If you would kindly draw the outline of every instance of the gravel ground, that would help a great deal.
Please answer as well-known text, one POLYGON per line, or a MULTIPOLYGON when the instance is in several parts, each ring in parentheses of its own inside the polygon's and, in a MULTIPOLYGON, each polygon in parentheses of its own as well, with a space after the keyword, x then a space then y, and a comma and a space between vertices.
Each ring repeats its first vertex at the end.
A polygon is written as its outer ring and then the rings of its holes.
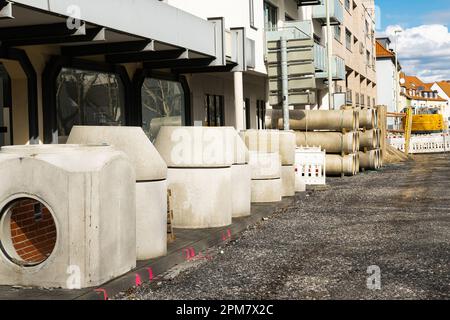
POLYGON ((379 173, 367 172, 355 177, 329 180, 330 190, 298 195, 294 205, 284 210, 276 212, 268 219, 249 229, 222 247, 214 247, 202 256, 210 255, 208 259, 201 258, 175 267, 153 283, 144 285, 134 291, 120 294, 117 299, 251 299, 446 299, 450 297, 450 155, 416 156, 416 161, 388 167, 379 173), (381 290, 372 290, 367 287, 368 266, 379 266, 381 273, 381 290))

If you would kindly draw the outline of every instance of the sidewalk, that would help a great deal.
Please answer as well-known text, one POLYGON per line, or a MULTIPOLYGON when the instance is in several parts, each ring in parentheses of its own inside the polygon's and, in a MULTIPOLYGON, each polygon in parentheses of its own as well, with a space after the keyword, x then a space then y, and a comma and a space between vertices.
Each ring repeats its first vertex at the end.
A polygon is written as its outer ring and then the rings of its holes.
POLYGON ((168 254, 163 257, 146 261, 138 261, 136 268, 128 273, 105 284, 100 287, 77 290, 32 288, 28 288, 5 286, 0 286, 0 299, 17 300, 25 300, 29 299, 38 300, 71 300, 75 299, 88 300, 104 300, 115 295, 120 292, 127 291, 135 286, 151 281, 159 275, 167 271, 178 264, 193 258, 203 251, 224 241, 228 241, 243 231, 249 226, 254 224, 266 217, 270 216, 276 211, 287 207, 295 201, 295 197, 284 198, 282 202, 271 204, 252 204, 252 216, 244 218, 233 219, 233 223, 230 227, 212 229, 190 230, 175 229, 176 241, 168 245, 168 254))

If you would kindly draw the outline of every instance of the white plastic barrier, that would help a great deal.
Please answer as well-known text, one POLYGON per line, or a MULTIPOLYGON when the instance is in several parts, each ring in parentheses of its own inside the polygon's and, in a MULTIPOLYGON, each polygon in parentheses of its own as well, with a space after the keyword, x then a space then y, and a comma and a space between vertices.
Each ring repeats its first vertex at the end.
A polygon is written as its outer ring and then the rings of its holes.
MULTIPOLYGON (((450 152, 450 136, 447 134, 435 134, 431 135, 416 135, 411 137, 410 146, 410 153, 413 154, 436 153, 450 152)), ((388 138, 389 144, 394 147, 401 151, 405 152, 405 141, 404 137, 392 136, 388 138)))
POLYGON ((326 152, 322 151, 320 147, 301 147, 296 149, 295 161, 296 181, 296 191, 300 191, 306 185, 326 185, 326 171, 325 167, 326 161, 326 152))

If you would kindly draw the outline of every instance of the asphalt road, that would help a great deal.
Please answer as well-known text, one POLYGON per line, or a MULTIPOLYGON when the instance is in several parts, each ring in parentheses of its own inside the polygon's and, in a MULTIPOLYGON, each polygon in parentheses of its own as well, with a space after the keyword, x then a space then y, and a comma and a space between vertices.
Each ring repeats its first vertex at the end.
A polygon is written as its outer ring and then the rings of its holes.
POLYGON ((249 229, 225 245, 213 248, 198 259, 178 266, 153 283, 144 285, 134 291, 121 294, 119 299, 330 299, 450 299, 450 155, 431 155, 427 156, 416 156, 414 162, 386 167, 380 172, 367 172, 355 177, 329 180, 330 189, 298 195, 294 205, 285 210, 276 212, 268 219, 249 229))

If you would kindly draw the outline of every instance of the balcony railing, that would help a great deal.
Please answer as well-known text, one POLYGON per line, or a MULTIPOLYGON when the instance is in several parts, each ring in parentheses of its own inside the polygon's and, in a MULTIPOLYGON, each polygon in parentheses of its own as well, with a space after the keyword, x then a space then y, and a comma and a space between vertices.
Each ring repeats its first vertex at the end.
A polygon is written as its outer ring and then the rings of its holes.
MULTIPOLYGON (((333 80, 346 80, 345 62, 341 57, 337 56, 333 56, 332 63, 332 74, 333 80)), ((323 79, 328 78, 328 74, 326 66, 324 72, 317 72, 316 74, 316 78, 321 79, 323 79)))
POLYGON ((326 70, 327 51, 325 47, 319 44, 315 43, 314 46, 314 62, 315 68, 317 72, 324 71, 326 70))
MULTIPOLYGON (((330 6, 329 10, 330 14, 330 20, 332 25, 341 25, 344 21, 344 9, 342 3, 338 0, 329 0, 330 6)), ((319 19, 322 24, 326 24, 326 9, 325 2, 326 0, 322 0, 322 4, 317 6, 313 7, 312 15, 313 19, 319 19)))

